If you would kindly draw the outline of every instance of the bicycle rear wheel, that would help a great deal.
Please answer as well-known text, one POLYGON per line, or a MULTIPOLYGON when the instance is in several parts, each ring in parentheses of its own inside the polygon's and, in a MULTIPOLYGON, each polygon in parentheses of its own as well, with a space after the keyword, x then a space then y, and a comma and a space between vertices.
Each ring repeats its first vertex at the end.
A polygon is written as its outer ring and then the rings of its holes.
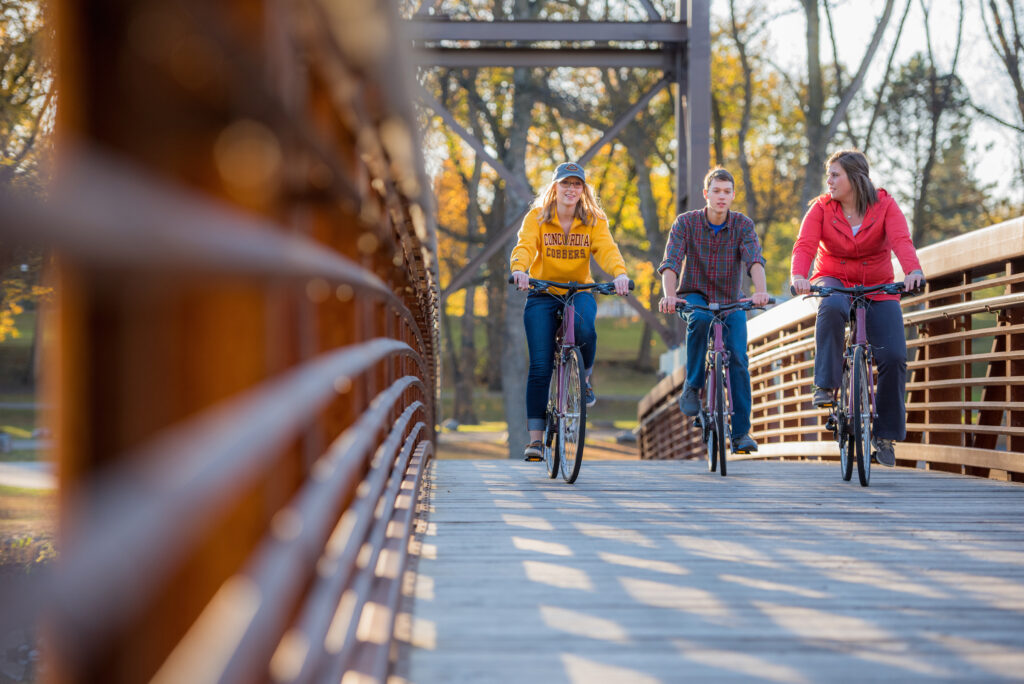
POLYGON ((868 486, 870 478, 871 440, 871 410, 867 385, 870 381, 864 347, 855 348, 852 371, 853 375, 853 395, 851 439, 854 443, 858 475, 861 486, 868 486))
POLYGON ((573 483, 577 478, 580 470, 584 447, 586 421, 585 382, 581 350, 577 346, 567 351, 565 359, 564 386, 564 411, 561 416, 559 433, 560 451, 560 469, 564 480, 568 483, 573 483))
POLYGON ((843 481, 849 481, 852 476, 853 463, 855 459, 853 443, 851 439, 850 422, 850 368, 848 363, 844 368, 839 396, 836 407, 837 439, 840 450, 840 457, 841 473, 843 481))
POLYGON ((558 374, 560 363, 557 354, 550 384, 546 418, 546 426, 544 438, 544 453, 546 470, 550 478, 555 478, 559 471, 559 467, 561 443, 558 439, 558 427, 560 423, 558 408, 558 374))

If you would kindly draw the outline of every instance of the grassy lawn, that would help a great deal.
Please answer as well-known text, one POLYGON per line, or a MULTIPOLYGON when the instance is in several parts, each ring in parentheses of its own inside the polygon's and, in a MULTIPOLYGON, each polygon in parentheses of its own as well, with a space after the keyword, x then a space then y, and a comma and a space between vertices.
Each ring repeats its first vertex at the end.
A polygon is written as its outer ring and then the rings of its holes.
MULTIPOLYGON (((57 504, 55 492, 17 488, 0 485, 0 584, 15 592, 18 582, 47 568, 56 557, 56 515, 57 504)), ((3 633, 3 651, 0 655, 0 683, 38 681, 39 648, 34 634, 26 627, 19 627, 3 633)))
MULTIPOLYGON (((588 422, 613 423, 631 428, 636 424, 637 402, 659 381, 654 372, 640 372, 634 366, 643 328, 639 319, 615 318, 598 318, 596 322, 598 333, 598 348, 593 381, 598 400, 598 404, 588 411, 588 422)), ((504 413, 501 395, 478 387, 473 397, 478 419, 484 423, 500 422, 504 426, 504 413)), ((440 421, 452 416, 452 389, 449 378, 442 383, 440 421)), ((659 355, 667 350, 664 344, 656 335, 652 348, 652 358, 656 364, 659 355)), ((476 330, 478 355, 487 346, 482 324, 476 330)), ((459 431, 465 431, 469 427, 463 426, 459 431)))
POLYGON ((35 490, 0 485, 0 570, 30 572, 38 566, 55 558, 56 518, 56 493, 51 490, 35 490))

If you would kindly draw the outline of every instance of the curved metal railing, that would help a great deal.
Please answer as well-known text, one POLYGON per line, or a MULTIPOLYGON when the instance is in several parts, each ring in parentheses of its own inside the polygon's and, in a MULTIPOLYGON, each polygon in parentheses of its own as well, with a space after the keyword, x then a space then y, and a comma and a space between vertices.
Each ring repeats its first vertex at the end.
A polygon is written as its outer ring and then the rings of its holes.
POLYGON ((3 589, 0 634, 16 619, 43 621, 49 670, 61 681, 168 682, 340 681, 347 672, 382 682, 389 672, 391 641, 422 473, 433 453, 437 378, 437 249, 411 112, 402 87, 405 76, 392 3, 374 0, 352 13, 341 3, 264 3, 246 11, 206 2, 116 4, 98 8, 56 2, 62 58, 57 174, 45 200, 0 196, 3 240, 44 245, 54 250, 57 303, 49 319, 52 340, 45 366, 54 405, 61 506, 60 558, 51 574, 3 589))
MULTIPOLYGON (((929 283, 924 294, 902 301, 908 338, 908 438, 895 448, 899 464, 1005 479, 1024 480, 1024 371, 1024 218, 1018 218, 918 250, 929 283)), ((749 321, 748 334, 753 396, 752 433, 761 445, 754 458, 839 458, 830 433, 823 430, 825 412, 810 405, 813 368, 815 302, 795 298, 749 321)), ((641 458, 690 458, 703 454, 699 437, 675 406, 683 381, 683 369, 662 380, 639 404, 641 458)))

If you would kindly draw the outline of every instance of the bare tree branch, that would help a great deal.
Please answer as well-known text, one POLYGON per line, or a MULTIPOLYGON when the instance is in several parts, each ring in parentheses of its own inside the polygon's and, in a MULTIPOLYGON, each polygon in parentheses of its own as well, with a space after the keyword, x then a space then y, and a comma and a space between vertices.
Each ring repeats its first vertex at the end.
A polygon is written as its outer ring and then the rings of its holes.
POLYGON ((883 78, 871 116, 864 142, 863 152, 867 153, 870 147, 872 133, 879 114, 886 90, 888 86, 894 59, 900 40, 905 22, 912 4, 913 0, 907 0, 904 10, 899 23, 895 39, 889 53, 883 78))

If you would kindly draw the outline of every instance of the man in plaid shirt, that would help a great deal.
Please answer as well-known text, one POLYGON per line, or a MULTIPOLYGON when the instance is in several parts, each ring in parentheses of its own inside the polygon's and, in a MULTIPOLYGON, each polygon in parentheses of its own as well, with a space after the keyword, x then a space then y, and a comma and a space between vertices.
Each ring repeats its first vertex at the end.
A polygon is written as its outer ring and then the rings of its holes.
MULTIPOLYGON (((763 257, 752 219, 729 209, 735 197, 735 179, 723 168, 710 170, 704 180, 705 208, 680 214, 672 226, 665 250, 665 256, 657 270, 662 275, 663 294, 658 308, 664 313, 674 313, 678 302, 685 301, 706 306, 710 302, 725 304, 741 301, 742 263, 753 281, 755 292, 750 298, 755 306, 765 306, 769 301, 763 257)), ((751 385, 748 367, 746 313, 738 309, 725 318, 725 343, 731 358, 729 371, 733 402, 732 447, 733 452, 757 451, 757 444, 750 436, 751 385)), ((705 379, 704 358, 711 315, 703 310, 687 313, 687 335, 686 382, 680 402, 682 411, 688 416, 696 416, 700 407, 699 393, 705 379)))

